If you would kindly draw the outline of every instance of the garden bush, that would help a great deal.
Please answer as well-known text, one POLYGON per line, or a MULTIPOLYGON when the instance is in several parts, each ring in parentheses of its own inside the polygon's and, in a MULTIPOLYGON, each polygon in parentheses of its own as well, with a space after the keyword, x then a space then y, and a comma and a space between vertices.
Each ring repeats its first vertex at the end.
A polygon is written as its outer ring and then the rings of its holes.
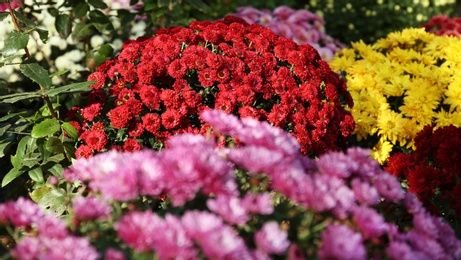
POLYGON ((344 107, 352 105, 350 96, 346 91, 344 82, 321 58, 316 50, 310 45, 298 45, 293 41, 277 35, 269 29, 256 24, 250 25, 240 18, 228 16, 222 21, 192 22, 190 26, 158 30, 155 37, 126 42, 121 52, 117 57, 102 64, 88 79, 96 81, 88 97, 88 104, 73 108, 69 115, 71 122, 79 131, 80 143, 76 152, 76 158, 89 157, 94 153, 114 149, 126 151, 134 151, 146 147, 161 149, 167 137, 184 132, 199 132, 206 133, 207 129, 197 114, 203 110, 215 108, 244 117, 252 117, 269 122, 293 134, 301 144, 302 152, 310 156, 315 156, 330 150, 344 149, 354 126, 354 121, 344 107))
POLYGON ((406 28, 417 27, 424 23, 431 17, 435 15, 444 14, 452 16, 456 15, 454 11, 456 2, 455 0, 393 0, 389 1, 379 0, 360 0, 356 1, 342 0, 330 0, 326 1, 310 0, 304 7, 313 12, 321 13, 326 22, 326 29, 331 36, 340 40, 348 45, 352 42, 363 40, 365 43, 370 44, 394 31, 400 31, 406 28))
POLYGON ((330 61, 330 65, 333 70, 343 74, 347 82, 347 89, 351 94, 354 101, 354 107, 350 110, 357 126, 354 131, 354 139, 363 146, 373 148, 373 156, 383 165, 391 153, 399 151, 410 151, 415 149, 414 137, 427 125, 432 125, 436 128, 451 125, 461 127, 461 90, 460 85, 461 79, 459 74, 461 41, 458 37, 440 36, 426 32, 424 28, 410 28, 402 31, 392 33, 372 44, 368 45, 361 41, 352 43, 352 48, 343 50, 337 53, 337 58, 330 61))
POLYGON ((18 258, 47 258, 62 257, 68 259, 128 259, 144 257, 157 257, 161 259, 181 258, 242 259, 270 259, 275 257, 334 259, 402 258, 457 259, 461 256, 461 241, 456 238, 452 229, 439 218, 431 216, 411 193, 405 193, 396 177, 382 170, 377 162, 369 157, 369 150, 351 147, 345 152, 327 152, 316 160, 308 158, 299 152, 300 146, 293 137, 281 129, 251 118, 241 119, 218 110, 206 110, 200 116, 218 132, 242 141, 239 146, 215 148, 216 135, 179 134, 168 139, 168 147, 160 152, 149 150, 127 153, 112 151, 96 155, 88 159, 79 159, 63 174, 67 182, 74 183, 76 192, 66 196, 69 214, 67 222, 43 211, 38 205, 24 199, 0 204, 0 224, 28 234, 22 237, 16 232, 17 245, 10 251, 12 256, 18 258))

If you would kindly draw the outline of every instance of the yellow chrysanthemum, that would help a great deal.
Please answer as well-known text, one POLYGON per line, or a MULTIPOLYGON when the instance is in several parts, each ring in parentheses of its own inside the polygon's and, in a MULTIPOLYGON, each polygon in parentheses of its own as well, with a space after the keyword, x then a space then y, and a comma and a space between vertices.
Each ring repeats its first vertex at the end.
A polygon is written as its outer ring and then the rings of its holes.
POLYGON ((382 138, 378 141, 378 142, 372 149, 371 153, 371 157, 378 161, 381 165, 385 163, 390 156, 390 154, 393 148, 393 145, 389 142, 382 138))
POLYGON ((381 111, 377 119, 377 124, 378 134, 383 138, 390 140, 394 144, 396 144, 398 140, 403 128, 403 124, 404 124, 402 115, 391 110, 387 109, 388 110, 381 111))
POLYGON ((460 111, 461 109, 461 80, 456 80, 458 81, 453 82, 449 85, 447 90, 444 93, 446 97, 443 103, 449 105, 450 105, 450 112, 456 111, 460 111))
MULTIPOLYGON (((346 62, 331 60, 332 69, 336 71, 344 71, 348 87, 355 105, 350 111, 356 121, 356 129, 354 133, 359 141, 370 136, 378 135, 381 142, 374 147, 376 156, 382 162, 387 158, 386 151, 391 151, 393 146, 397 146, 414 149, 414 139, 416 135, 426 125, 435 123, 435 127, 461 124, 461 40, 455 37, 439 36, 427 32, 422 28, 412 28, 391 33, 385 38, 379 40, 372 45, 367 45, 362 42, 352 44, 352 49, 347 50, 347 67, 342 67, 346 62)), ((345 59, 340 54, 337 59, 345 59)))

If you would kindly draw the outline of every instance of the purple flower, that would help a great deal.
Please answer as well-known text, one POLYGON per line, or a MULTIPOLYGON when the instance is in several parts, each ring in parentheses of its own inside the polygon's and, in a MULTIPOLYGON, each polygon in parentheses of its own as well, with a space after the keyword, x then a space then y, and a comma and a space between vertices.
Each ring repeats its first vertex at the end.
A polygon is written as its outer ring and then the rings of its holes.
POLYGON ((143 195, 149 195, 154 197, 159 195, 166 191, 167 183, 166 185, 165 179, 167 174, 164 169, 162 162, 160 158, 160 153, 156 153, 152 152, 151 155, 140 163, 140 178, 141 180, 139 184, 139 193, 143 195))
POLYGON ((193 146, 182 146, 171 149, 167 149, 162 152, 160 159, 164 167, 164 171, 169 173, 162 178, 166 183, 167 193, 175 206, 183 205, 187 201, 193 199, 198 191, 203 188, 205 194, 215 193, 214 194, 232 195, 237 194, 237 186, 232 169, 227 161, 217 154, 214 148, 202 146, 200 150, 193 146))
POLYGON ((320 156, 316 163, 319 171, 330 176, 333 176, 341 178, 347 178, 361 166, 345 154, 341 152, 330 152, 320 156))
POLYGON ((381 168, 378 162, 370 157, 371 150, 358 147, 352 147, 347 149, 347 155, 359 165, 361 166, 355 169, 354 175, 358 176, 365 180, 369 180, 372 177, 381 172, 381 168))
POLYGON ((38 255, 40 254, 41 248, 38 239, 34 237, 25 237, 25 238, 18 242, 15 247, 11 251, 11 255, 17 259, 37 259, 38 255))
POLYGON ((300 146, 294 137, 279 128, 273 127, 267 122, 262 122, 250 117, 244 118, 239 121, 237 117, 218 110, 206 110, 201 113, 202 119, 211 125, 217 130, 223 134, 229 135, 238 138, 243 143, 248 146, 261 146, 273 151, 278 151, 288 155, 299 155, 300 146))
POLYGON ((427 211, 426 210, 423 205, 421 201, 417 198, 415 194, 410 192, 407 192, 405 195, 403 202, 403 204, 406 208, 409 213, 413 214, 417 214, 423 212, 427 211))
POLYGON ((206 203, 208 208, 213 212, 217 214, 227 222, 231 224, 242 226, 251 219, 249 213, 244 205, 239 198, 231 196, 218 196, 213 199, 208 199, 206 203))
POLYGON ((461 259, 461 241, 455 236, 455 232, 454 231, 449 224, 445 222, 442 218, 436 218, 433 223, 437 226, 439 237, 438 242, 439 240, 440 245, 444 248, 445 252, 449 252, 453 259, 461 259))
POLYGON ((111 207, 100 199, 96 197, 86 197, 78 196, 73 200, 74 217, 81 220, 91 220, 103 218, 107 217, 110 213, 112 209, 111 207))
POLYGON ((120 251, 113 248, 108 248, 105 253, 105 255, 104 260, 125 260, 126 258, 124 254, 120 251))
POLYGON ((380 201, 380 197, 378 192, 376 188, 368 183, 369 182, 364 182, 357 178, 354 178, 351 182, 351 187, 354 193, 354 195, 357 201, 369 206, 378 204, 380 201))
POLYGON ((254 238, 258 249, 268 254, 280 254, 284 253, 287 249, 289 247, 290 243, 288 239, 288 235, 286 231, 281 230, 278 223, 274 221, 264 223, 262 229, 256 232, 254 238))
POLYGON ((237 9, 237 13, 239 13, 241 17, 247 21, 249 23, 253 23, 257 22, 261 13, 261 11, 253 7, 249 6, 245 7, 238 7, 237 9))
POLYGON ((200 117, 206 122, 213 126, 213 129, 223 134, 231 136, 235 136, 242 132, 243 125, 240 120, 236 117, 232 115, 219 110, 206 110, 200 113, 200 117))
POLYGON ((40 253, 37 258, 40 259, 51 259, 76 260, 84 260, 99 259, 99 255, 95 248, 93 248, 87 238, 81 238, 72 236, 68 236, 62 239, 42 237, 39 239, 42 249, 40 253))
POLYGON ((53 214, 45 214, 40 220, 35 223, 40 236, 43 237, 53 238, 58 239, 62 239, 68 236, 68 230, 65 221, 57 217, 53 214))
POLYGON ((402 242, 392 241, 386 249, 386 253, 390 260, 430 260, 430 258, 422 253, 421 252, 413 251, 409 245, 405 243, 402 242))
POLYGON ((138 195, 138 183, 140 182, 139 177, 139 171, 137 168, 138 165, 134 163, 134 161, 130 160, 127 154, 121 154, 120 159, 121 161, 116 170, 113 171, 106 175, 94 176, 93 180, 89 183, 89 187, 94 190, 98 191, 102 194, 105 199, 109 200, 113 199, 119 201, 127 201, 136 198, 138 195))
POLYGON ((280 7, 275 8, 273 12, 274 15, 279 17, 281 19, 286 19, 291 16, 291 15, 295 13, 295 10, 287 6, 278 6, 280 7))
POLYGON ((253 173, 266 172, 266 173, 272 171, 276 165, 284 163, 283 161, 285 158, 284 154, 280 152, 268 149, 266 147, 252 146, 248 146, 235 149, 229 149, 225 152, 229 160, 246 169, 253 173))
POLYGON ((150 250, 155 236, 156 235, 154 231, 157 225, 161 225, 161 221, 158 216, 151 212, 145 211, 147 212, 133 212, 125 215, 121 217, 120 221, 114 224, 114 227, 117 232, 118 237, 126 244, 140 252, 142 252, 150 250))
POLYGON ((98 259, 99 255, 95 249, 90 244, 88 239, 68 236, 61 238, 44 237, 40 236, 38 237, 27 237, 20 241, 18 243, 15 248, 11 252, 12 256, 18 259, 47 259, 54 260, 52 259, 61 260, 89 260, 98 259))
POLYGON ((322 243, 320 248, 318 252, 318 257, 321 259, 332 259, 357 260, 366 258, 366 250, 364 246, 362 237, 359 233, 355 233, 352 229, 346 226, 339 224, 334 224, 327 227, 325 231, 322 232, 321 237, 322 243))
POLYGON ((382 171, 382 173, 377 176, 376 177, 375 182, 374 184, 378 191, 386 200, 397 203, 405 197, 405 192, 402 188, 399 181, 395 177, 395 176, 389 174, 389 173, 382 171))
POLYGON ((34 202, 21 197, 15 201, 7 202, 5 211, 8 218, 12 224, 16 227, 25 227, 38 222, 38 220, 44 216, 43 210, 34 202))
POLYGON ((376 211, 374 209, 363 206, 359 206, 354 209, 353 214, 354 221, 355 223, 361 231, 364 238, 366 239, 377 238, 383 234, 388 231, 388 226, 383 217, 376 211))
POLYGON ((220 218, 210 213, 194 211, 187 211, 182 218, 182 223, 189 237, 191 237, 200 247, 206 258, 213 259, 251 259, 251 254, 242 238, 238 236, 234 229, 224 224, 220 218))
POLYGON ((272 197, 270 193, 266 192, 265 193, 261 193, 255 194, 251 193, 247 193, 242 200, 242 205, 248 212, 253 213, 259 214, 266 215, 272 214, 274 212, 274 208, 272 204, 272 197))
POLYGON ((121 153, 114 151, 109 151, 109 152, 98 154, 88 159, 80 159, 75 162, 70 169, 64 170, 64 177, 69 181, 81 180, 82 181, 91 180, 89 185, 91 189, 99 191, 105 199, 113 199, 123 201, 132 199, 138 196, 138 187, 140 171, 139 167, 142 156, 139 156, 144 152, 132 153, 121 153))
POLYGON ((152 236, 154 236, 152 247, 156 253, 159 259, 197 259, 197 251, 194 247, 194 245, 190 238, 188 237, 180 219, 173 215, 167 214, 164 220, 161 225, 156 225, 155 232, 152 236))
POLYGON ((440 244, 435 240, 429 237, 414 230, 410 230, 406 235, 407 240, 411 245, 414 249, 414 251, 418 251, 423 253, 429 257, 431 259, 447 259, 448 257, 444 252, 444 251, 440 244))
POLYGON ((346 186, 344 180, 339 178, 322 174, 314 174, 314 189, 313 193, 314 197, 311 198, 312 208, 320 212, 330 210, 340 219, 344 219, 347 215, 352 209, 355 204, 354 194, 351 189, 346 186))

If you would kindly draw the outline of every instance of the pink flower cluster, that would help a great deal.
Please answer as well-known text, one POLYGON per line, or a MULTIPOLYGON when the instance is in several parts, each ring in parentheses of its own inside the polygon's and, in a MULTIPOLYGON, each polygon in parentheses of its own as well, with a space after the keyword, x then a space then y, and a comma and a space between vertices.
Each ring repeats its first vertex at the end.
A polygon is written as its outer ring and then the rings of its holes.
POLYGON ((421 27, 423 27, 429 32, 433 33, 437 35, 451 35, 457 37, 459 37, 461 33, 461 17, 457 17, 451 18, 449 16, 445 15, 438 15, 430 18, 430 19, 426 24, 421 27))
POLYGON ((11 254, 15 259, 62 259, 75 260, 80 259, 84 260, 99 259, 99 254, 87 238, 78 237, 71 235, 67 228, 66 223, 55 215, 50 213, 45 213, 41 207, 32 201, 20 198, 18 200, 0 204, 0 225, 10 224, 13 226, 26 232, 28 235, 17 243, 14 249, 12 249, 11 254))
POLYGON ((237 12, 234 15, 242 18, 250 24, 259 24, 270 29, 279 35, 292 40, 299 44, 308 44, 314 47, 319 53, 322 58, 327 61, 334 57, 334 53, 346 47, 346 45, 326 34, 325 29, 325 22, 322 17, 309 11, 304 9, 300 10, 294 10, 287 6, 280 6, 272 11, 266 9, 260 10, 250 6, 246 6, 237 8, 237 12))
MULTIPOLYGON (((14 1, 12 1, 10 2, 11 8, 15 9, 20 7, 21 6, 20 2, 14 1)), ((0 12, 2 12, 6 10, 8 10, 8 4, 6 3, 0 3, 0 12)))
POLYGON ((289 240, 287 235, 290 231, 297 235, 297 225, 282 229, 281 224, 270 221, 275 211, 269 193, 244 191, 240 189, 235 173, 236 169, 247 172, 249 178, 262 173, 269 179, 268 185, 269 191, 281 194, 297 205, 316 213, 318 217, 326 216, 327 228, 321 232, 321 245, 315 249, 320 259, 355 259, 378 258, 386 255, 391 259, 398 259, 402 256, 423 259, 459 259, 461 255, 461 241, 457 239, 451 227, 439 218, 432 217, 412 193, 405 193, 397 179, 381 169, 378 163, 369 157, 371 151, 359 148, 350 148, 345 152, 329 152, 314 160, 301 155, 296 139, 281 129, 251 118, 238 119, 234 116, 218 110, 208 110, 201 113, 201 118, 219 133, 239 139, 240 146, 216 148, 214 142, 201 135, 185 134, 172 137, 168 142, 168 148, 160 152, 145 150, 133 153, 108 152, 86 159, 77 160, 63 175, 70 181, 79 180, 87 184, 93 193, 99 193, 105 198, 117 200, 129 200, 142 195, 156 196, 164 193, 174 206, 190 205, 181 216, 166 213, 164 219, 151 211, 136 211, 125 214, 115 226, 118 235, 123 242, 139 252, 154 251, 162 258, 195 258, 199 252, 193 245, 199 245, 199 251, 209 258, 250 259, 267 259, 273 254, 289 254, 296 248, 301 247, 307 253, 309 245, 301 245, 289 240), (252 222, 255 215, 267 216, 269 220, 249 234, 253 236, 254 250, 235 230, 252 222), (199 194, 205 196, 205 204, 190 209, 199 194), (411 223, 397 223, 397 212, 401 212, 411 223), (386 210, 392 212, 388 216, 386 210))

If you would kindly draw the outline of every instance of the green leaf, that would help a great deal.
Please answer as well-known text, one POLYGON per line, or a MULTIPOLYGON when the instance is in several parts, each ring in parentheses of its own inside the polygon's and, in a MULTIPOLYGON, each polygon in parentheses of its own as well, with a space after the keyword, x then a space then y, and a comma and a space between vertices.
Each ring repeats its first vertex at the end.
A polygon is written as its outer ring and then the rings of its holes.
POLYGON ((123 27, 124 27, 134 20, 136 16, 136 14, 129 11, 129 10, 124 9, 120 9, 118 10, 117 11, 117 16, 120 20, 120 26, 123 27))
POLYGON ((68 122, 64 122, 61 126, 61 127, 66 134, 70 137, 74 139, 77 139, 78 137, 78 132, 76 128, 68 122))
POLYGON ((88 3, 94 7, 98 9, 106 9, 108 6, 101 0, 89 0, 88 3))
POLYGON ((211 12, 211 8, 206 4, 203 1, 199 0, 189 0, 189 2, 192 6, 201 11, 205 13, 211 12))
POLYGON ((11 157, 11 162, 13 166, 13 167, 18 169, 21 167, 23 159, 24 159, 26 152, 28 144, 31 140, 32 138, 29 136, 24 136, 19 142, 16 150, 16 154, 15 155, 11 157))
POLYGON ((95 28, 100 32, 103 33, 107 31, 111 31, 114 30, 113 26, 108 17, 102 12, 98 10, 91 10, 89 14, 90 19, 95 28))
POLYGON ((52 135, 60 130, 60 125, 57 119, 45 119, 45 120, 36 125, 32 128, 32 131, 31 136, 34 138, 39 138, 52 135))
POLYGON ((12 168, 4 177, 2 181, 2 185, 1 186, 2 188, 9 184, 12 181, 20 176, 24 171, 16 168, 12 168))
POLYGON ((0 158, 3 158, 5 155, 9 150, 11 146, 14 139, 12 138, 5 138, 7 139, 2 139, 0 142, 0 158))
POLYGON ((81 18, 85 16, 89 10, 90 9, 88 4, 84 2, 80 2, 76 4, 72 10, 76 18, 81 18))
POLYGON ((31 20, 15 10, 13 10, 13 12, 16 18, 25 24, 29 27, 36 27, 36 24, 31 20))
POLYGON ((37 63, 35 62, 25 62, 27 63, 23 63, 19 66, 22 73, 29 78, 44 88, 47 89, 51 86, 52 82, 47 71, 37 63))
POLYGON ((94 29, 93 30, 94 26, 93 25, 86 22, 87 21, 82 21, 75 26, 72 32, 72 36, 74 40, 78 40, 83 39, 89 36, 93 33, 94 29))
POLYGON ((63 177, 63 173, 64 169, 61 165, 62 164, 57 163, 55 164, 53 164, 53 166, 47 169, 46 170, 54 176, 59 177, 57 178, 61 178, 63 177))
POLYGON ((44 196, 52 190, 52 188, 47 186, 43 186, 33 190, 31 194, 31 198, 34 202, 38 203, 44 196))
POLYGON ((9 16, 9 12, 5 11, 6 12, 1 12, 0 15, 0 20, 2 20, 9 16))
POLYGON ((66 197, 66 193, 64 189, 60 188, 61 189, 54 189, 47 193, 42 197, 38 203, 40 205, 46 209, 52 211, 59 216, 60 215, 64 212, 67 208, 63 203, 66 197))
POLYGON ((56 18, 55 22, 55 26, 57 31, 61 37, 65 39, 66 38, 70 35, 72 26, 72 22, 70 16, 66 14, 59 14, 56 18))
POLYGON ((87 56, 88 59, 92 60, 95 64, 97 66, 101 65, 103 62, 107 60, 112 56, 113 52, 113 48, 108 44, 103 44, 98 48, 89 52, 87 56))
POLYGON ((45 145, 45 149, 52 153, 56 154, 57 153, 63 153, 64 151, 64 149, 63 144, 59 138, 52 136, 48 138, 45 145))
POLYGON ((2 54, 5 58, 6 57, 16 54, 19 50, 24 49, 27 45, 29 40, 29 36, 28 34, 19 32, 15 30, 14 30, 7 36, 9 37, 5 40, 3 49, 2 54))
POLYGON ((37 92, 24 92, 22 93, 18 93, 0 96, 0 101, 4 103, 15 103, 19 101, 29 99, 41 97, 41 94, 37 92))
POLYGON ((49 75, 50 78, 54 78, 53 77, 62 75, 67 73, 71 70, 60 70, 62 71, 58 71, 49 75))
POLYGON ((36 31, 38 33, 41 40, 45 45, 48 39, 48 31, 46 30, 41 29, 37 28, 36 31))
POLYGON ((57 154, 55 155, 54 155, 48 158, 45 163, 53 162, 55 163, 59 163, 66 158, 64 156, 63 154, 57 154))
POLYGON ((64 142, 64 147, 67 159, 72 160, 70 159, 75 158, 76 147, 75 149, 74 144, 75 143, 68 142, 64 142))
POLYGON ((169 5, 170 4, 170 0, 159 0, 157 1, 158 7, 165 7, 169 5))
POLYGON ((34 154, 30 154, 21 161, 21 165, 29 168, 33 168, 35 166, 40 165, 41 157, 39 153, 32 153, 34 154))
POLYGON ((11 129, 11 125, 9 124, 7 124, 3 126, 0 125, 0 136, 2 136, 10 127, 11 129))
POLYGON ((44 183, 43 171, 42 170, 40 167, 36 167, 30 170, 29 170, 28 174, 31 179, 37 183, 44 183))
POLYGON ((87 92, 91 90, 89 86, 96 83, 95 81, 89 81, 87 82, 83 82, 75 83, 60 87, 46 90, 41 93, 46 94, 50 97, 53 97, 59 94, 64 94, 82 92, 87 92))

